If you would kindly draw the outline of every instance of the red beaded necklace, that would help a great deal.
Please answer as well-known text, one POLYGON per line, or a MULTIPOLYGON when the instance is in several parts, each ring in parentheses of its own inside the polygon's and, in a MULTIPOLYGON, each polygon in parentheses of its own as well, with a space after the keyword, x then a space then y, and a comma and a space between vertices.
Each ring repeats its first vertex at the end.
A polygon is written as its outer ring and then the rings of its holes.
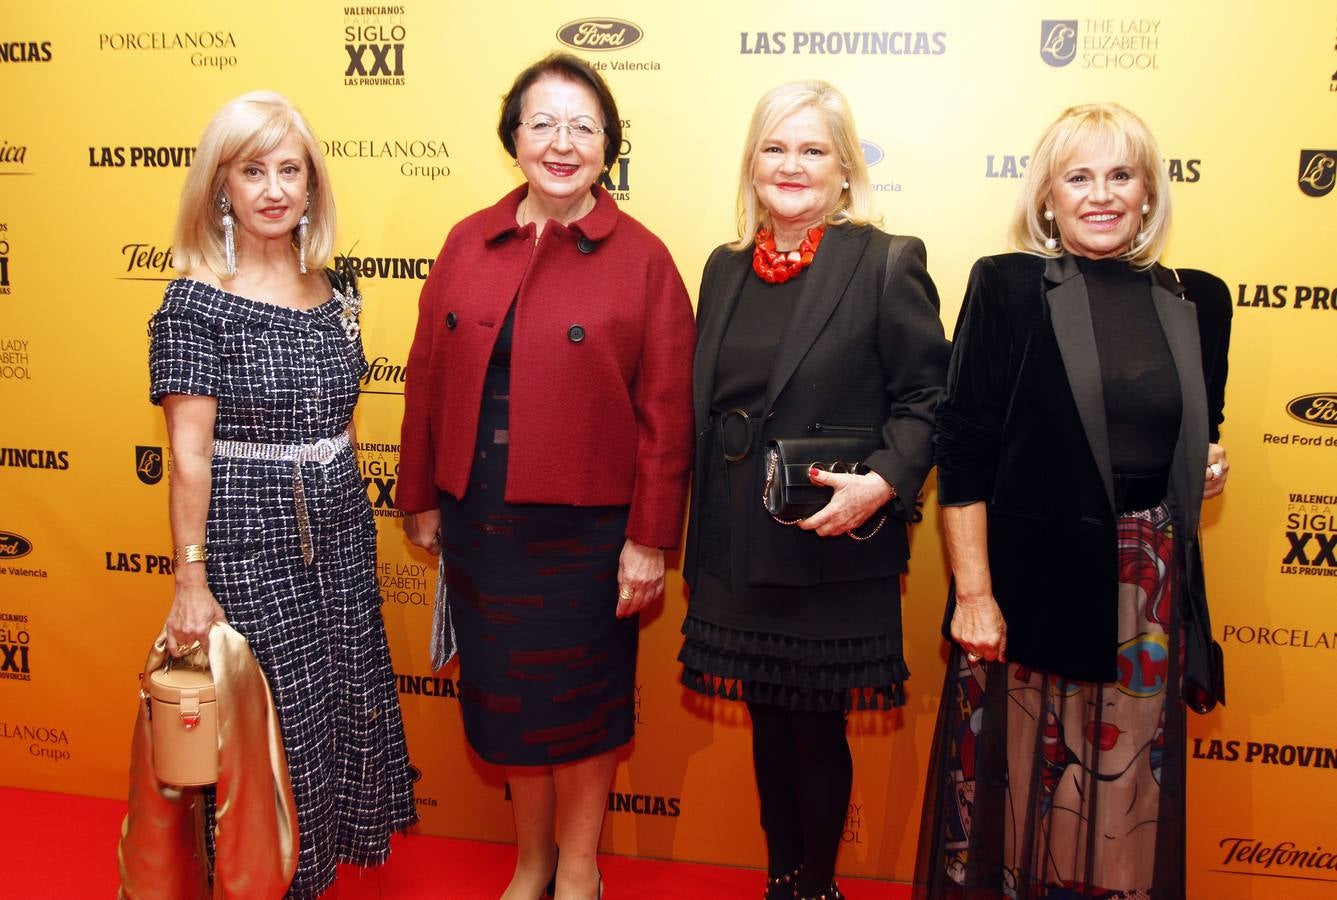
POLYGON ((753 268, 756 274, 766 282, 776 284, 785 282, 799 275, 813 260, 825 232, 825 225, 808 228, 806 237, 801 241, 797 249, 782 253, 777 251, 772 233, 765 229, 760 229, 757 233, 754 247, 753 268))

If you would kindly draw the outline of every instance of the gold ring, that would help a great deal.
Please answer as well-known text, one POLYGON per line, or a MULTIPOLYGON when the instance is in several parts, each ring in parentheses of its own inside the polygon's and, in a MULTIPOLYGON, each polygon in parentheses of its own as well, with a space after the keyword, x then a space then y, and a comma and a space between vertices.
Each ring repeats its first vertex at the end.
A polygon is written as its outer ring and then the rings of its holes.
POLYGON ((634 588, 624 585, 619 588, 618 597, 622 600, 629 600, 633 598, 635 593, 634 588))

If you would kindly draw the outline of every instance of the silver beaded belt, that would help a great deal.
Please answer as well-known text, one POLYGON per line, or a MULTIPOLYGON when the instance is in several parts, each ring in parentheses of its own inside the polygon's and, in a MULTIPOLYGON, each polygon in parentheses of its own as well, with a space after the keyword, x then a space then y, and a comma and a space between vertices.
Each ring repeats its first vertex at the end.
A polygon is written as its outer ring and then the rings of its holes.
POLYGON ((334 437, 321 439, 308 444, 277 444, 215 439, 213 443, 213 456, 222 458, 262 460, 293 463, 293 494, 300 541, 304 561, 308 566, 313 562, 315 553, 311 535, 309 515, 301 472, 302 463, 313 462, 323 466, 329 464, 338 453, 350 445, 350 434, 346 431, 334 437))

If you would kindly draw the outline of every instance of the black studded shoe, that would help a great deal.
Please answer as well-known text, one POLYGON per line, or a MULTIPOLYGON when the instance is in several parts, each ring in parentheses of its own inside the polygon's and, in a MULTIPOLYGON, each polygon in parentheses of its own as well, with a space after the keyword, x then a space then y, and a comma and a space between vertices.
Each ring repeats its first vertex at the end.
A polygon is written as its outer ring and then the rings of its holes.
POLYGON ((845 896, 840 891, 834 879, 830 886, 821 893, 813 896, 806 896, 798 895, 795 890, 796 900, 846 900, 845 896))
POLYGON ((778 876, 768 876, 767 879, 764 900, 797 900, 797 893, 796 880, 801 869, 797 868, 791 872, 778 876))

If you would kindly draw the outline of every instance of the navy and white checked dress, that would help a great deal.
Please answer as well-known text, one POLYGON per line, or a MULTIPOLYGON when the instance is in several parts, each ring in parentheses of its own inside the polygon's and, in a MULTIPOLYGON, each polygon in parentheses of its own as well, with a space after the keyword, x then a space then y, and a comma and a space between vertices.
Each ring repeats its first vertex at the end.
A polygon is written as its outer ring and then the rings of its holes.
MULTIPOLYGON (((267 677, 278 713, 290 771, 300 834, 299 862, 289 897, 316 897, 334 880, 336 863, 378 864, 388 857, 390 834, 417 821, 399 703, 388 650, 375 572, 377 531, 352 448, 341 450, 329 464, 303 463, 302 476, 315 554, 312 565, 303 563, 293 495, 293 463, 214 457, 206 533, 209 585, 233 627, 245 636, 267 677)), ((308 312, 250 300, 194 280, 180 279, 169 283, 162 305, 150 321, 151 400, 158 404, 166 393, 217 397, 215 439, 272 444, 305 444, 342 434, 349 425, 366 365, 360 340, 349 340, 341 324, 339 296, 308 312)))

